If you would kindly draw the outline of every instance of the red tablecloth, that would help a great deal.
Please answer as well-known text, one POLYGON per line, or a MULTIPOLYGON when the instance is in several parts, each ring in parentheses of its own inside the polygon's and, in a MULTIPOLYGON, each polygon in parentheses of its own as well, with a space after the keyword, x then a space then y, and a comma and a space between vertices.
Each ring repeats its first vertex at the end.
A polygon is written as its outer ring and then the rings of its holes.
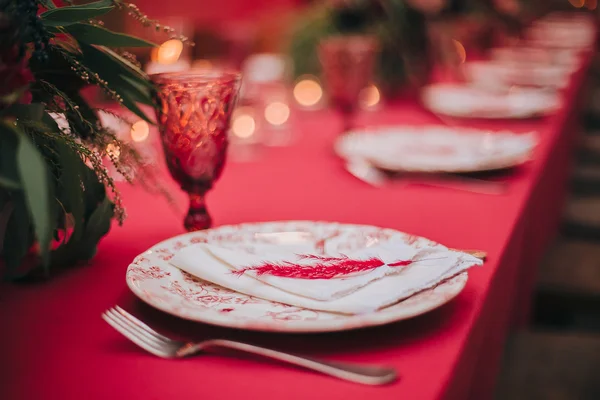
MULTIPOLYGON (((572 145, 576 131, 576 102, 584 81, 586 66, 575 76, 560 113, 538 121, 467 123, 472 126, 520 131, 538 130, 542 141, 532 162, 517 169, 508 179, 511 187, 507 195, 489 196, 431 187, 390 186, 379 189, 369 187, 347 174, 330 148, 340 122, 327 112, 303 113, 294 124, 299 140, 293 147, 266 150, 255 163, 230 163, 208 199, 216 225, 245 222, 290 219, 312 219, 379 225, 424 236, 453 247, 487 250, 490 261, 471 272, 466 289, 451 303, 422 317, 374 329, 323 335, 282 335, 238 332, 183 321, 156 311, 136 300, 126 287, 124 276, 129 261, 158 241, 183 232, 182 215, 171 210, 163 199, 136 188, 122 187, 130 218, 122 228, 115 228, 101 243, 98 254, 90 266, 75 268, 46 283, 31 285, 3 284, 0 289, 1 355, 0 396, 4 399, 237 399, 308 399, 392 399, 489 399, 510 318, 525 319, 536 265, 548 241, 554 236, 559 219, 572 145), (279 365, 210 355, 179 361, 161 360, 137 348, 101 320, 100 313, 113 304, 120 304, 162 330, 192 338, 232 337, 324 358, 393 365, 400 371, 401 381, 386 387, 360 386, 279 365)), ((383 124, 401 123, 418 124, 437 122, 414 103, 404 102, 363 117, 363 122, 383 124)))

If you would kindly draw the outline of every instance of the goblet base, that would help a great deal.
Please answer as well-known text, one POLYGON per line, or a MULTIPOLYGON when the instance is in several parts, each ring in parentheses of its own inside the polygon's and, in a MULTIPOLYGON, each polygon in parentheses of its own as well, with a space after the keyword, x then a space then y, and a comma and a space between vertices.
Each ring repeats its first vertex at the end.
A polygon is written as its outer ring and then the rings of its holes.
POLYGON ((187 215, 184 220, 184 226, 187 231, 195 231, 207 229, 212 226, 212 219, 210 216, 206 207, 205 196, 206 192, 201 193, 189 193, 190 204, 187 215))

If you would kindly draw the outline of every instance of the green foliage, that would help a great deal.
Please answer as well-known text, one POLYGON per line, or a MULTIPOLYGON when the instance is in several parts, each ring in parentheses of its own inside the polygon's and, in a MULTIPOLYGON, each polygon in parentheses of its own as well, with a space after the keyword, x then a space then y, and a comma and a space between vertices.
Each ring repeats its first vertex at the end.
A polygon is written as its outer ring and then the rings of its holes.
MULTIPOLYGON (((405 0, 386 0, 382 1, 360 0, 348 0, 332 7, 329 2, 319 2, 300 17, 292 38, 289 50, 296 76, 307 74, 320 75, 320 65, 317 55, 317 46, 323 38, 331 35, 358 34, 370 34, 378 37, 380 45, 379 60, 375 74, 375 79, 386 95, 393 95, 398 89, 407 84, 413 84, 417 86, 426 81, 432 64, 430 60, 431 54, 425 15, 409 6, 405 0)), ((461 10, 454 10, 450 7, 435 16, 429 16, 432 20, 451 19, 460 14, 500 21, 510 29, 517 30, 520 25, 519 18, 523 15, 513 16, 505 15, 495 9, 491 1, 469 0, 461 3, 461 10)), ((525 15, 533 12, 530 2, 523 1, 521 13, 525 15)))
POLYGON ((84 44, 80 44, 83 54, 83 61, 93 69, 99 72, 101 78, 111 83, 111 87, 122 99, 124 105, 141 118, 152 123, 144 113, 137 107, 136 102, 149 105, 154 104, 150 94, 150 88, 147 84, 148 80, 140 80, 139 76, 146 76, 141 71, 134 66, 125 64, 119 59, 115 53, 106 48, 92 46, 84 44))
POLYGON ((300 20, 293 36, 290 47, 290 54, 292 58, 294 66, 294 75, 299 76, 307 74, 316 75, 320 74, 320 69, 319 60, 317 54, 317 46, 322 38, 335 33, 335 30, 331 21, 331 16, 332 10, 325 6, 319 6, 307 12, 305 16, 300 20))
POLYGON ((7 211, 8 220, 5 229, 5 233, 2 247, 4 260, 10 277, 16 276, 16 271, 32 245, 34 241, 34 235, 31 228, 32 224, 29 211, 27 208, 22 192, 15 192, 8 197, 3 210, 7 211))
POLYGON ((50 215, 50 192, 48 171, 46 163, 28 136, 22 132, 14 131, 19 138, 19 145, 17 149, 17 163, 19 172, 19 176, 26 203, 32 217, 35 232, 40 248, 40 254, 42 258, 43 264, 47 266, 49 261, 48 257, 50 242, 52 234, 50 215))
POLYGON ((41 14, 42 21, 47 27, 67 26, 97 17, 105 14, 113 10, 114 6, 112 0, 102 0, 96 2, 80 5, 67 6, 58 8, 54 7, 48 7, 48 3, 45 4, 49 10, 41 14))
POLYGON ((293 35, 289 51, 294 67, 296 77, 305 74, 320 75, 320 66, 317 54, 318 43, 325 37, 332 35, 355 34, 372 34, 379 38, 380 45, 379 60, 375 78, 386 92, 391 93, 407 82, 409 78, 426 73, 428 52, 426 39, 427 35, 424 17, 415 11, 406 6, 403 0, 391 0, 384 2, 370 2, 362 0, 356 0, 343 7, 332 7, 322 4, 317 5, 300 18, 293 35))
POLYGON ((134 150, 118 140, 115 135, 100 124, 96 110, 82 97, 80 90, 89 85, 96 85, 141 118, 148 120, 137 104, 155 105, 152 94, 153 87, 145 73, 110 48, 155 46, 148 41, 108 30, 92 20, 114 10, 126 9, 121 0, 101 0, 78 5, 57 7, 52 0, 21 0, 33 3, 30 8, 11 5, 4 12, 14 26, 10 36, 0 38, 0 64, 7 72, 0 82, 0 258, 6 266, 5 276, 14 279, 39 274, 49 276, 52 267, 67 266, 93 258, 99 240, 109 231, 113 217, 123 221, 124 212, 112 178, 103 162, 108 157, 118 171, 138 169, 140 158, 134 150), (24 269, 23 261, 33 248, 38 253, 34 261, 24 269), (121 151, 121 158, 110 157, 105 151, 109 144, 121 151), (38 5, 46 9, 36 18, 23 18, 23 13, 30 12, 34 15, 38 5), (24 85, 16 85, 14 77, 33 75, 24 85), (60 127, 54 118, 58 115, 64 119, 68 128, 60 127), (10 56, 15 48, 22 50, 17 58, 10 56))
POLYGON ((113 32, 100 26, 83 23, 74 23, 64 28, 65 31, 77 39, 78 42, 94 45, 99 45, 111 47, 152 47, 157 46, 153 43, 125 34, 113 32))

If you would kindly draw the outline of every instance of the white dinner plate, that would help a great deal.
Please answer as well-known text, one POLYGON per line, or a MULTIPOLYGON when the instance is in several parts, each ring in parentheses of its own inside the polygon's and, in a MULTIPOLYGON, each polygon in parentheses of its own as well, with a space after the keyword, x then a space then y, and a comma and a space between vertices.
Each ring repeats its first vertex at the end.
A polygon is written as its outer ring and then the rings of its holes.
POLYGON ((525 45, 509 47, 499 47, 490 49, 489 55, 492 60, 508 63, 516 63, 520 65, 532 66, 553 65, 564 69, 569 72, 573 72, 579 68, 581 64, 581 59, 578 53, 569 49, 548 49, 532 46, 525 43, 525 45))
POLYGON ((160 243, 136 257, 126 271, 126 282, 136 296, 155 308, 185 319, 232 328, 274 332, 323 332, 347 330, 387 324, 417 316, 439 307, 451 300, 464 289, 468 277, 466 272, 452 278, 432 289, 423 291, 403 301, 375 312, 358 315, 345 315, 301 308, 273 302, 238 293, 199 279, 181 271, 168 262, 178 250, 195 243, 206 243, 223 245, 257 243, 269 243, 283 246, 304 243, 314 244, 315 249, 326 247, 336 251, 351 251, 372 246, 385 240, 401 240, 417 248, 443 246, 424 238, 406 234, 395 230, 369 226, 307 221, 285 221, 227 226, 180 235, 160 243))
POLYGON ((557 64, 526 64, 517 62, 495 61, 479 61, 477 62, 469 62, 464 64, 464 72, 468 80, 479 87, 490 89, 506 89, 516 86, 526 86, 542 88, 564 89, 568 86, 571 73, 571 71, 557 64))
POLYGON ((437 126, 416 127, 406 126, 396 126, 394 127, 381 127, 354 131, 338 139, 335 146, 337 154, 347 160, 366 160, 373 166, 392 171, 462 173, 488 171, 509 168, 519 165, 529 160, 537 142, 537 135, 533 133, 518 134, 506 131, 494 132, 472 129, 437 126))
POLYGON ((580 18, 568 19, 556 17, 546 18, 534 22, 525 32, 525 37, 540 46, 552 48, 566 48, 589 49, 593 44, 597 35, 597 31, 594 21, 586 18, 580 18))
POLYGON ((560 107, 560 100, 556 93, 533 88, 512 88, 508 91, 501 93, 463 84, 434 84, 424 88, 421 95, 424 106, 433 112, 443 115, 460 118, 509 119, 520 119, 538 117, 553 113, 560 107))

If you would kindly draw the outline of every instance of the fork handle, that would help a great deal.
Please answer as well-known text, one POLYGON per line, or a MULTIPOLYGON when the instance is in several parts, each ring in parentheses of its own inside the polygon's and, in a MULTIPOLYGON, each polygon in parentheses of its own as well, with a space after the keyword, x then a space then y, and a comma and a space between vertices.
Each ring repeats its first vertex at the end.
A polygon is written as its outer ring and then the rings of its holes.
POLYGON ((381 385, 392 382, 397 379, 397 373, 393 368, 381 366, 372 366, 331 361, 324 361, 282 352, 249 344, 227 340, 216 339, 202 342, 197 344, 195 350, 208 350, 216 348, 222 348, 236 350, 240 352, 256 355, 312 370, 344 380, 367 385, 381 385))

